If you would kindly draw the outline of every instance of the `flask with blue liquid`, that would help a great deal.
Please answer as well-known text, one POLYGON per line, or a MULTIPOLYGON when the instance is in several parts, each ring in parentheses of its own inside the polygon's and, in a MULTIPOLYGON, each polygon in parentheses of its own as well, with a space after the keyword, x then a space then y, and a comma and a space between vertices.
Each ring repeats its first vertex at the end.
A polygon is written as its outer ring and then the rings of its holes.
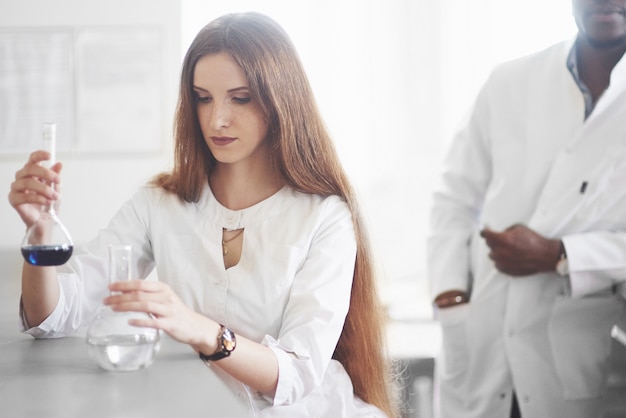
MULTIPOLYGON (((56 266, 65 264, 71 256, 73 251, 73 245, 72 240, 68 231, 57 215, 53 202, 42 209, 40 217, 36 223, 30 226, 27 230, 21 245, 21 251, 24 258, 28 263, 37 266, 56 266)), ((48 160, 41 163, 50 169, 55 163, 56 139, 56 123, 45 123, 43 126, 43 150, 48 151, 52 157, 48 160)))

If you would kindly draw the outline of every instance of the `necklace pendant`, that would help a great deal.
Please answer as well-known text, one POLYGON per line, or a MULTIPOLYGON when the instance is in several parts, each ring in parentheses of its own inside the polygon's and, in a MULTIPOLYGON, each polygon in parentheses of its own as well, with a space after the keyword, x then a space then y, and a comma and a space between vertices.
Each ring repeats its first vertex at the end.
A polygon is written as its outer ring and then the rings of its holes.
POLYGON ((227 242, 222 241, 223 252, 223 256, 226 256, 228 253, 228 249, 226 243, 227 242))

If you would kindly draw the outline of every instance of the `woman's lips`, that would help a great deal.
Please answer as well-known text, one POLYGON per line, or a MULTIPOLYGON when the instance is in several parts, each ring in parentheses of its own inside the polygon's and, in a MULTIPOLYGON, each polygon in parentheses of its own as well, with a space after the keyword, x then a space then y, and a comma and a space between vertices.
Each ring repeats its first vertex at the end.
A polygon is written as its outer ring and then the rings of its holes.
POLYGON ((220 146, 228 145, 236 140, 236 138, 230 137, 220 137, 215 136, 211 137, 211 139, 214 144, 220 146))

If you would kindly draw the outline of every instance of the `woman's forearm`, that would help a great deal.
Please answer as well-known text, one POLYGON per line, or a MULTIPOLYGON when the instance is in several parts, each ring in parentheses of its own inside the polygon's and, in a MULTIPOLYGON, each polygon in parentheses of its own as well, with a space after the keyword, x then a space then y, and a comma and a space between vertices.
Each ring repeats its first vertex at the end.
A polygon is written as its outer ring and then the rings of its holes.
MULTIPOLYGON (((219 367, 241 382, 258 391, 268 396, 273 397, 275 393, 278 381, 278 362, 272 350, 266 346, 248 339, 240 335, 236 335, 237 343, 236 348, 228 357, 209 363, 219 367)), ((208 356, 218 350, 217 337, 220 326, 210 319, 205 317, 201 319, 208 324, 197 329, 204 329, 199 341, 191 346, 208 356)))
POLYGON ((214 363, 238 380, 269 397, 273 397, 275 393, 278 381, 278 363, 275 355, 269 347, 260 344, 238 336, 237 346, 236 350, 228 357, 214 363))
POLYGON ((60 290, 55 267, 35 267, 25 262, 22 271, 22 301, 25 318, 29 326, 37 326, 43 322, 54 310, 59 300, 60 290))

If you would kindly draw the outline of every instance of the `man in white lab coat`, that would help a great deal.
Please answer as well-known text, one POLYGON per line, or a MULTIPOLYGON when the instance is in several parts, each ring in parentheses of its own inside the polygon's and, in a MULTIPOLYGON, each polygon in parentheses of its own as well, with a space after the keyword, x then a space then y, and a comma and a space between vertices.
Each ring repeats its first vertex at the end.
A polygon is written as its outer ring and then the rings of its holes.
POLYGON ((466 125, 458 132, 446 159, 441 187, 435 191, 428 248, 429 273, 436 314, 443 327, 443 350, 436 364, 436 412, 442 418, 571 418, 592 418, 601 416, 608 372, 612 325, 625 315, 619 286, 626 280, 626 58, 622 59, 626 46, 626 0, 573 0, 574 15, 579 31, 577 39, 497 67, 481 91, 466 125))

